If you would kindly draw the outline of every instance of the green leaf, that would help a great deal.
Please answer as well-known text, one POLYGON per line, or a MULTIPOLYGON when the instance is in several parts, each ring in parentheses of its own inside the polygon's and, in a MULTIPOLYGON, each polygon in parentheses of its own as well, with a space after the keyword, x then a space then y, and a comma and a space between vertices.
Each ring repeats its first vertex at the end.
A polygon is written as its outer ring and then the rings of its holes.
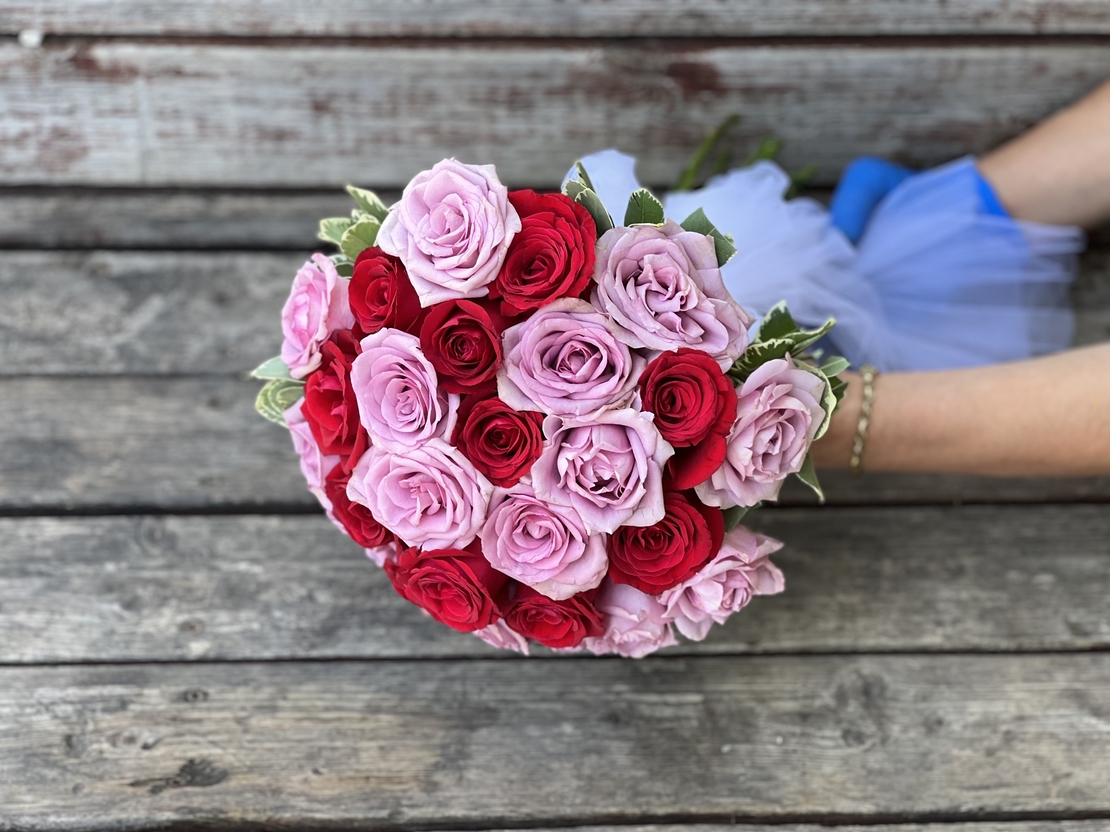
POLYGON ((785 195, 785 199, 791 199, 797 196, 812 180, 820 169, 816 164, 810 164, 795 172, 791 177, 791 184, 785 195))
POLYGON ((301 381, 276 379, 268 382, 261 390, 256 399, 255 410, 268 420, 285 426, 284 412, 294 405, 304 395, 304 385, 301 381))
POLYGON ((628 226, 639 224, 661 225, 664 221, 664 209, 661 202, 644 187, 634 192, 630 197, 626 211, 623 225, 628 226))
POLYGON ((576 161, 575 167, 579 181, 587 188, 591 190, 595 190, 593 183, 587 171, 581 161, 576 161))
POLYGON ((678 191, 687 191, 692 189, 697 182, 700 171, 705 161, 729 128, 739 120, 739 115, 731 114, 716 127, 712 130, 694 152, 689 162, 679 178, 673 190, 678 191))
POLYGON ((780 151, 783 143, 780 139, 768 137, 761 140, 761 142, 745 163, 745 167, 752 165, 759 161, 766 160, 774 160, 780 151))
POLYGON ((833 377, 838 375, 850 367, 850 363, 846 358, 839 356, 832 356, 823 364, 820 367, 821 372, 828 377, 833 377))
POLYGON ((820 503, 824 504, 825 498, 818 480, 814 464, 812 460, 812 456, 807 454, 806 458, 801 469, 796 475, 801 481, 812 489, 818 497, 820 503))
POLYGON ((760 341, 784 338, 801 330, 789 312, 785 301, 780 301, 767 312, 760 324, 757 337, 760 341))
POLYGON ((388 214, 388 209, 379 197, 374 192, 356 187, 348 184, 345 189, 355 200, 360 210, 364 213, 376 218, 379 222, 383 221, 388 214))
POLYGON ((759 506, 744 507, 736 506, 723 510, 723 516, 725 529, 726 533, 732 530, 740 523, 747 513, 759 506))
POLYGON ((340 245, 343 234, 353 225, 353 220, 344 217, 320 219, 318 235, 319 239, 336 245, 340 245))
POLYGON ((830 388, 837 402, 838 407, 843 398, 847 388, 847 383, 838 377, 830 378, 830 388))
POLYGON ((708 219, 703 210, 699 208, 681 223, 682 228, 691 232, 704 234, 712 237, 714 241, 717 260, 719 266, 724 266, 737 251, 736 247, 730 235, 722 234, 708 219))
MULTIPOLYGON (((807 348, 818 340, 834 326, 835 320, 830 318, 822 327, 814 330, 796 330, 780 337, 765 339, 762 323, 757 341, 750 344, 730 370, 728 374, 742 381, 755 369, 768 361, 782 358, 789 353, 796 358, 807 348)), ((817 372, 817 368, 805 362, 797 362, 817 372)), ((776 326, 784 326, 780 321, 776 326)))
POLYGON ((268 380, 281 379, 291 379, 290 371, 280 357, 274 357, 264 362, 249 373, 252 378, 268 380))
POLYGON ((595 222, 598 238, 614 227, 614 222, 597 194, 583 183, 577 180, 573 180, 566 183, 563 190, 565 194, 577 203, 582 205, 592 217, 595 222))
POLYGON ((715 162, 713 175, 723 175, 728 169, 731 158, 731 153, 727 150, 721 150, 718 154, 715 162))
POLYGON ((831 423, 832 417, 840 401, 833 390, 833 382, 817 367, 805 361, 794 361, 797 366, 818 376, 824 383, 821 406, 824 412, 824 418, 814 437, 814 441, 820 439, 827 431, 831 423))
POLYGON ((364 214, 361 219, 349 227, 343 234, 340 241, 340 247, 344 254, 353 261, 364 250, 374 245, 382 223, 376 218, 368 214, 364 214))

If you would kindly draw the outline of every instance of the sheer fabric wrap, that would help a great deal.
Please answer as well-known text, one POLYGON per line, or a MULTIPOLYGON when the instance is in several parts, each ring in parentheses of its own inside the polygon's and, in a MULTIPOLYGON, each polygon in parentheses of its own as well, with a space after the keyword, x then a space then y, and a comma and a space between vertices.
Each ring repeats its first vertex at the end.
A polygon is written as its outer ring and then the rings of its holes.
MULTIPOLYGON (((763 162, 716 177, 700 190, 665 195, 666 216, 680 221, 700 207, 720 231, 733 235, 739 253, 723 268, 726 285, 739 303, 759 315, 783 299, 799 324, 816 327, 832 316, 837 322, 827 346, 856 364, 871 363, 883 370, 923 370, 964 367, 1017 360, 1069 347, 1075 324, 1068 294, 1086 238, 1080 229, 1020 222, 984 211, 975 161, 968 157, 910 178, 889 194, 876 209, 857 247, 834 226, 825 207, 808 198, 784 199, 791 180, 775 163, 763 162)), ((610 149, 581 160, 599 195, 619 223, 631 192, 638 188, 633 158, 610 149)))

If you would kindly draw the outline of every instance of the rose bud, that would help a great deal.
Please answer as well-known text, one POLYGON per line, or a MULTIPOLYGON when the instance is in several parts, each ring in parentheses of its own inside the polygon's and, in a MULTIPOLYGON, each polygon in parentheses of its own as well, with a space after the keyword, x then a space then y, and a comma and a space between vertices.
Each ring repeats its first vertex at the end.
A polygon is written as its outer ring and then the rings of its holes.
POLYGON ((347 486, 351 475, 338 466, 326 477, 324 490, 331 503, 333 517, 353 540, 365 549, 375 549, 394 540, 394 536, 374 518, 369 509, 362 505, 351 501, 347 494, 347 486))
POLYGON ((501 334, 506 326, 503 316, 489 309, 490 303, 481 304, 468 300, 450 300, 434 305, 428 312, 420 328, 420 344, 423 352, 437 372, 442 388, 452 393, 466 393, 480 390, 492 393, 495 389, 495 377, 502 363, 501 334))
POLYGON ((322 453, 340 455, 343 459, 343 468, 348 472, 369 443, 367 434, 360 422, 358 404, 350 376, 352 364, 359 351, 358 341, 348 331, 334 334, 321 348, 321 366, 308 377, 305 387, 305 399, 302 412, 322 453))
POLYGON ((601 636, 604 631, 602 615, 591 602, 597 591, 583 592, 561 601, 555 601, 524 585, 514 585, 510 594, 511 598, 505 605, 505 621, 512 630, 545 646, 556 649, 572 648, 578 646, 584 639, 601 636))
POLYGON ((529 472, 533 463, 543 451, 542 414, 532 411, 516 411, 498 398, 482 399, 476 396, 466 396, 460 406, 452 442, 490 482, 497 486, 508 488, 514 485, 529 472))
POLYGON ((384 568, 396 590, 401 596, 425 610, 437 621, 461 632, 473 632, 489 626, 501 617, 494 599, 509 579, 492 568, 482 555, 476 544, 465 549, 418 550, 413 548, 403 550, 395 561, 385 561, 384 568))
POLYGON ((719 552, 724 535, 724 522, 721 510, 709 507, 679 492, 669 492, 664 495, 664 518, 652 526, 642 527, 623 526, 615 530, 608 540, 609 576, 614 583, 630 585, 647 594, 657 595, 691 577, 719 552))
POLYGON ((490 289, 490 297, 501 300, 501 313, 511 316, 524 315, 561 297, 579 297, 587 287, 594 270, 596 245, 596 224, 586 209, 563 194, 538 194, 530 190, 509 192, 508 198, 521 218, 522 226, 510 245, 505 263, 490 289))
POLYGON ((676 450, 667 467, 667 485, 674 490, 689 489, 709 479, 725 460, 727 449, 726 440, 735 418, 737 398, 735 386, 731 379, 723 373, 715 359, 703 351, 685 348, 673 353, 664 353, 648 364, 640 381, 643 410, 654 414, 656 426, 661 434, 676 450))
POLYGON ((401 261, 375 247, 370 247, 359 254, 355 261, 349 288, 349 305, 361 335, 368 335, 387 327, 414 332, 422 312, 419 301, 401 261))

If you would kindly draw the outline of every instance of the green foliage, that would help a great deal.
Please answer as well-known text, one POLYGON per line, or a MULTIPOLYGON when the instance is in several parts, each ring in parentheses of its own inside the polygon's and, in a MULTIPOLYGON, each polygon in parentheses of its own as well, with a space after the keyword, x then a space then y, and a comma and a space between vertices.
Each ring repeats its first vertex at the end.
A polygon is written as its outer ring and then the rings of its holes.
MULTIPOLYGON (((595 221, 598 237, 614 227, 614 222, 597 194, 581 180, 571 180, 564 184, 563 193, 577 203, 583 206, 595 221)), ((580 163, 576 163, 581 175, 586 173, 580 163)))
POLYGON ((812 489, 816 494, 821 503, 825 503, 825 498, 818 480, 814 464, 811 455, 807 455, 801 469, 796 475, 801 481, 812 489))
POLYGON ((318 239, 340 246, 343 235, 354 223, 352 219, 345 217, 323 218, 319 224, 318 239))
POLYGON ((274 357, 264 362, 249 373, 252 378, 267 380, 290 380, 291 376, 288 368, 280 357, 274 357))
POLYGON ((697 147, 675 185, 673 191, 685 191, 693 189, 697 183, 701 169, 706 160, 731 126, 739 121, 739 114, 731 114, 709 133, 702 143, 697 147))
POLYGON ((646 224, 659 225, 664 222, 664 210, 663 205, 647 188, 640 188, 630 196, 624 219, 624 225, 629 226, 637 224, 646 224))
POLYGON ((756 506, 748 507, 741 507, 737 506, 728 508, 722 511, 726 533, 735 528, 751 510, 758 507, 758 503, 756 506))
POLYGON ((342 252, 353 261, 364 250, 374 245, 381 226, 380 220, 369 214, 362 214, 359 219, 344 231, 339 244, 342 252))
POLYGON ((755 151, 749 156, 745 163, 745 167, 752 165, 759 161, 768 160, 774 160, 782 149, 783 143, 780 139, 768 137, 761 140, 755 151))
POLYGON ((369 215, 382 222, 388 214, 388 209, 381 200, 374 192, 356 187, 348 184, 345 189, 356 201, 359 211, 369 215))
POLYGON ((815 164, 811 164, 802 168, 791 175, 791 184, 786 193, 784 198, 791 199, 799 195, 804 188, 806 188, 819 171, 819 167, 815 164))
POLYGON ((731 235, 722 234, 709 220, 700 208, 681 223, 681 227, 688 231, 707 235, 713 237, 718 265, 723 266, 734 256, 737 250, 731 235))
POLYGON ((255 402, 255 409, 265 418, 277 424, 286 425, 283 414, 304 395, 304 383, 294 380, 276 379, 268 382, 260 391, 255 402))

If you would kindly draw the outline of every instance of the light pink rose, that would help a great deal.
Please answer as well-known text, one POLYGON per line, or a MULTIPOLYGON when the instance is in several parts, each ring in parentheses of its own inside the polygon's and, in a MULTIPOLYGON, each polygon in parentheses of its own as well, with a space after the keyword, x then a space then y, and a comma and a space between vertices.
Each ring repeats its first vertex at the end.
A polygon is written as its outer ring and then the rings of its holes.
POLYGON ((729 434, 726 460, 708 481, 696 487, 696 493, 705 504, 719 507, 752 506, 763 500, 775 500, 787 476, 800 470, 825 414, 821 405, 825 382, 814 374, 798 368, 789 355, 785 358, 768 361, 753 372, 738 390, 737 417, 729 434))
POLYGON ((500 649, 506 649, 521 653, 526 656, 530 654, 529 645, 527 639, 514 631, 501 619, 482 629, 473 631, 474 635, 493 647, 500 649))
POLYGON ((680 633, 692 640, 700 641, 706 637, 713 623, 722 624, 734 613, 746 606, 753 596, 777 594, 784 590, 784 575, 769 559, 769 555, 782 548, 782 543, 766 536, 753 533, 741 525, 726 534, 720 552, 694 576, 661 594, 658 599, 666 607, 665 620, 673 621, 680 633))
POLYGON ((334 331, 353 328, 355 321, 349 306, 348 293, 349 280, 340 277, 330 259, 321 254, 315 254, 297 273, 289 296, 282 310, 282 327, 284 338, 280 355, 294 379, 303 379, 321 364, 320 346, 334 331))
POLYGON ((361 343, 362 352, 353 361, 350 378, 358 406, 360 419, 369 434, 372 443, 397 452, 415 447, 435 437, 449 438, 454 427, 460 398, 458 394, 450 394, 440 388, 435 370, 421 350, 419 338, 396 329, 384 328, 364 338, 361 343))
POLYGON ((606 407, 623 405, 629 400, 647 362, 619 339, 609 318, 581 299, 564 298, 545 306, 524 322, 507 329, 503 336, 505 359, 497 377, 499 397, 516 410, 535 410, 558 415, 581 416, 606 407))
POLYGON ((348 482, 347 493, 351 500, 367 507, 378 521, 407 545, 430 549, 465 548, 482 529, 493 487, 459 451, 441 440, 433 439, 419 447, 396 454, 378 446, 371 446, 358 461, 348 482))
POLYGON ((282 413, 289 429, 295 450, 300 459, 300 467, 310 492, 314 494, 332 521, 342 529, 332 514, 332 504, 326 495, 324 488, 325 478, 340 461, 339 455, 323 455, 302 413, 303 397, 282 413))
POLYGON ((396 542, 390 542, 365 550, 367 557, 380 567, 383 567, 385 563, 396 559, 398 552, 398 548, 396 542))
POLYGON ((583 520, 588 531, 608 533, 622 525, 650 526, 664 517, 662 482, 663 467, 674 452, 673 447, 661 437, 649 414, 630 409, 603 411, 584 419, 564 419, 551 415, 544 420, 545 449, 532 468, 532 483, 536 496, 550 503, 574 508, 583 520))
POLYGON ((582 520, 574 509, 548 503, 537 498, 529 484, 519 483, 511 489, 496 489, 490 503, 487 519, 481 535, 483 554, 495 569, 555 600, 564 600, 582 591, 597 588, 609 568, 604 535, 588 533, 582 520))
POLYGON ((376 245, 384 251, 400 258, 423 307, 448 299, 481 297, 488 294, 488 286, 497 276, 512 238, 521 228, 521 219, 508 200, 506 187, 499 182, 494 166, 467 165, 448 158, 420 173, 407 185, 399 202, 391 208, 379 231, 376 245))
POLYGON ((714 356, 725 371, 733 364, 748 344, 748 329, 755 319, 734 301, 723 283, 711 236, 686 231, 670 219, 661 226, 643 225, 610 229, 599 240, 592 301, 597 308, 611 315, 628 345, 653 351, 653 355, 685 347, 702 350, 714 356))
POLYGON ((606 581, 595 600, 595 607, 605 615, 606 632, 602 637, 584 639, 583 645, 595 655, 616 653, 623 657, 641 658, 665 647, 677 644, 671 625, 665 618, 665 608, 658 600, 630 586, 606 581))

